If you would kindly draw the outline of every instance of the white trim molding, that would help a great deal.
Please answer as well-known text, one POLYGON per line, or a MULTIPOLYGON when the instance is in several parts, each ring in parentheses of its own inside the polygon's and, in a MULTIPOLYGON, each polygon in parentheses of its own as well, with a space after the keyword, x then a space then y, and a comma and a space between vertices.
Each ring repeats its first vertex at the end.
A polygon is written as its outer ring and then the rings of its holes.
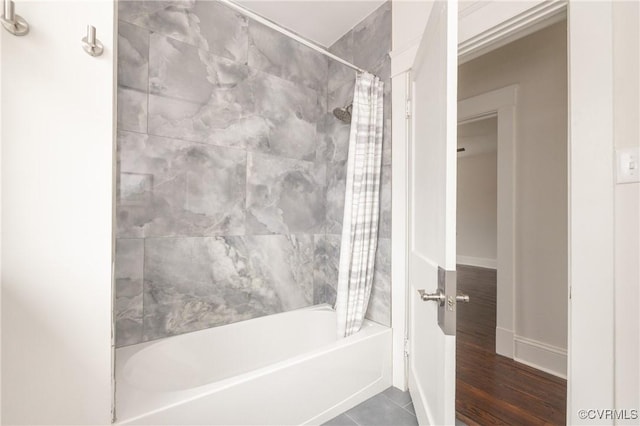
POLYGON ((407 389, 406 339, 408 339, 407 310, 408 234, 408 145, 410 118, 407 113, 409 104, 410 92, 410 72, 407 71, 392 77, 393 90, 392 95, 392 138, 393 142, 392 147, 392 237, 391 241, 392 249, 391 274, 392 278, 391 321, 393 332, 392 354, 393 374, 393 386, 403 390, 407 389))
MULTIPOLYGON (((474 2, 459 9, 459 32, 458 57, 459 65, 567 18, 568 0, 491 1, 484 0, 474 2)), ((410 69, 413 63, 421 37, 417 37, 406 44, 397 48, 390 52, 391 60, 391 77, 395 76, 410 69)))
POLYGON ((548 0, 546 1, 493 2, 482 1, 476 2, 461 11, 459 18, 460 22, 459 63, 463 63, 473 59, 560 21, 566 18, 567 0, 548 0))
POLYGON ((567 379, 567 350, 535 340, 516 335, 513 339, 514 345, 514 360, 537 369, 564 379, 567 379))
POLYGON ((491 259, 483 258, 468 256, 457 255, 456 263, 458 264, 477 267, 492 269, 497 269, 497 259, 491 259))
POLYGON ((569 177, 569 233, 568 237, 569 257, 569 324, 568 347, 569 355, 567 401, 567 424, 593 424, 591 420, 578 418, 578 410, 587 407, 615 407, 615 342, 614 303, 615 257, 614 139, 613 8, 612 2, 586 2, 572 1, 569 6, 569 177))

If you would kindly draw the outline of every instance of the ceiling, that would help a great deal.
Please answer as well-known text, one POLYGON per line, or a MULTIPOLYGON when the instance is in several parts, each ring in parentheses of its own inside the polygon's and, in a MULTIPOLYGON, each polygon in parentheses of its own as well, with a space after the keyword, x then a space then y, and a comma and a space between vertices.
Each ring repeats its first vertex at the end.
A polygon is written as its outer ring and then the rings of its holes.
POLYGON ((325 47, 330 46, 367 16, 383 4, 386 0, 324 0, 320 1, 292 0, 285 1, 281 0, 235 0, 235 2, 272 21, 300 35, 325 47))

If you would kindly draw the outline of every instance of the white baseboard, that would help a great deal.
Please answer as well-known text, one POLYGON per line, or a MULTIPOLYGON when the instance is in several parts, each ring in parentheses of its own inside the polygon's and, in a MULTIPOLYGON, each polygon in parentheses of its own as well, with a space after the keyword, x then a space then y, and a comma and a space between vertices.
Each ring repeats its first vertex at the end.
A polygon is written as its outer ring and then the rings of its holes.
POLYGON ((524 364, 559 377, 566 379, 567 375, 567 351, 561 348, 531 339, 526 338, 519 336, 514 336, 514 355, 513 359, 524 364))
POLYGON ((513 359, 514 357, 514 332, 500 327, 496 327, 496 354, 504 356, 513 359))
POLYGON ((464 265, 480 267, 492 269, 497 269, 497 263, 496 259, 490 259, 475 257, 457 255, 457 263, 464 265))

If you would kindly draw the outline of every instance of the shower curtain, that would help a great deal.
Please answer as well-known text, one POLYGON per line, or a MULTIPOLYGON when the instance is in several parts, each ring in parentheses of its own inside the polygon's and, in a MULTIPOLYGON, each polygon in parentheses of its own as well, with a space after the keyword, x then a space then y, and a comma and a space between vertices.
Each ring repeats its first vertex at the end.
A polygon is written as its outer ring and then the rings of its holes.
POLYGON ((373 282, 379 218, 379 201, 383 129, 383 84, 379 78, 367 73, 357 75, 354 95, 348 157, 345 200, 341 245, 337 298, 335 307, 338 320, 338 337, 345 337, 357 332, 360 328, 365 317, 373 282))

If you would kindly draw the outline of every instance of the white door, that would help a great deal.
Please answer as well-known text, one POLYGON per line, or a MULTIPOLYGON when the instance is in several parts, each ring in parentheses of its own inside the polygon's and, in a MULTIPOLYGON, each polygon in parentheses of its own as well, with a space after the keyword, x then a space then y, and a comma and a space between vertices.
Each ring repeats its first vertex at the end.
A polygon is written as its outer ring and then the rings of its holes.
POLYGON ((435 1, 412 69, 413 85, 413 126, 409 159, 409 297, 410 301, 409 340, 409 388, 420 424, 453 424, 455 420, 455 321, 456 195, 457 67, 457 3, 453 1, 435 1), (445 302, 440 309, 438 301, 423 301, 418 290, 437 294, 440 268, 441 281, 446 277, 445 302), (453 316, 453 325, 449 324, 449 335, 439 324, 439 314, 453 316))

